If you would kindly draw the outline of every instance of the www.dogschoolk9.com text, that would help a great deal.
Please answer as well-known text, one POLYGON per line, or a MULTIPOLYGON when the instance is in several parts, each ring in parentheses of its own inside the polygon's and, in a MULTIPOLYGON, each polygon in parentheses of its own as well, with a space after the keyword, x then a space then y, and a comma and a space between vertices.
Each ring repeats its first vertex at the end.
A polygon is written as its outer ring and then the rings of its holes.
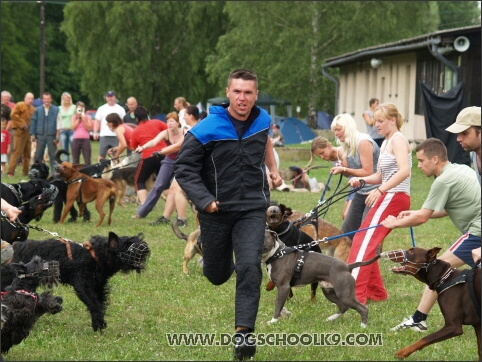
MULTIPOLYGON (((246 339, 246 344, 255 344, 258 346, 356 346, 383 346, 382 333, 348 333, 344 335, 337 333, 257 333, 246 339)), ((169 346, 229 346, 234 344, 234 338, 233 334, 223 333, 166 333, 167 342, 169 346)))

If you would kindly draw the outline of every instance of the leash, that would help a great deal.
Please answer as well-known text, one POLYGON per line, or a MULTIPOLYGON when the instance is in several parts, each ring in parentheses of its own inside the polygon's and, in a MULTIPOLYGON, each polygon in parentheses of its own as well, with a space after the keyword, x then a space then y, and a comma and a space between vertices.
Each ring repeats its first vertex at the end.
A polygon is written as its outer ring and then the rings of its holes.
POLYGON ((410 232, 412 244, 413 248, 414 247, 416 246, 415 241, 413 228, 414 227, 410 226, 410 232))
POLYGON ((324 197, 328 188, 329 188, 329 186, 333 173, 329 172, 331 173, 329 175, 323 191, 321 196, 319 200, 319 203, 323 201, 324 199, 324 197))

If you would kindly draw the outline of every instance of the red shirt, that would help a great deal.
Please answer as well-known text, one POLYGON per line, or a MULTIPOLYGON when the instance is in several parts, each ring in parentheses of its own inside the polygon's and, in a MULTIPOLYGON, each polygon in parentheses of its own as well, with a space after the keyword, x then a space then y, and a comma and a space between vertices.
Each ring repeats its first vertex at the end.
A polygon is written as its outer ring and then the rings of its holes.
POLYGON ((11 141, 11 139, 9 131, 5 130, 2 130, 1 133, 1 154, 7 154, 8 152, 8 146, 10 145, 11 141))
POLYGON ((122 127, 123 125, 124 131, 124 135, 126 142, 128 148, 131 149, 131 142, 132 136, 134 129, 129 126, 130 125, 125 124, 121 124, 122 127))
MULTIPOLYGON (((143 145, 154 138, 162 131, 167 129, 167 124, 162 121, 155 119, 140 122, 136 128, 133 131, 130 144, 133 151, 139 146, 143 145)), ((160 150, 166 146, 165 140, 161 140, 156 146, 148 148, 142 151, 141 158, 146 158, 152 156, 153 153, 160 150)))

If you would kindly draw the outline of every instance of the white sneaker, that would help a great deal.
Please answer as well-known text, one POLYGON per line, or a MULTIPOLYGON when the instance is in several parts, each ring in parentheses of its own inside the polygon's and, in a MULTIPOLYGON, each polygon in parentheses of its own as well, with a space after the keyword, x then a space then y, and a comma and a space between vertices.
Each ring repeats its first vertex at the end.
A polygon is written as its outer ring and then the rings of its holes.
POLYGON ((417 323, 415 322, 414 321, 412 316, 408 317, 410 318, 405 318, 401 323, 394 327, 389 330, 393 331, 397 331, 405 329, 410 329, 414 331, 421 332, 427 332, 428 330, 427 324, 426 321, 422 321, 417 323))

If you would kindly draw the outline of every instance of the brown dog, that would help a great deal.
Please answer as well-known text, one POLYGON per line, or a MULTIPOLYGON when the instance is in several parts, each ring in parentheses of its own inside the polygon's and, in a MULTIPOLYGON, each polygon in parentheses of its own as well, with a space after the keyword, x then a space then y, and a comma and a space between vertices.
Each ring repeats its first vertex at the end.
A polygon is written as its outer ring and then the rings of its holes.
POLYGON ((172 229, 175 235, 179 238, 187 241, 184 251, 183 260, 183 273, 187 275, 189 274, 189 269, 188 271, 187 265, 192 258, 198 253, 202 258, 203 254, 202 249, 202 244, 199 239, 200 234, 200 230, 197 218, 196 216, 197 225, 199 227, 188 235, 184 234, 180 229, 176 219, 171 222, 172 229))
POLYGON ((117 189, 115 185, 112 181, 99 178, 95 179, 79 172, 83 165, 79 164, 73 164, 69 162, 63 162, 57 166, 56 172, 58 176, 62 177, 68 184, 65 207, 59 222, 63 223, 67 215, 76 200, 79 207, 79 212, 82 217, 86 204, 95 200, 95 207, 100 216, 100 219, 96 226, 99 227, 102 223, 106 215, 103 210, 103 206, 109 199, 109 214, 107 222, 110 225, 117 195, 117 189))
MULTIPOLYGON (((315 240, 318 240, 343 234, 343 232, 332 224, 321 218, 316 218, 310 219, 300 212, 295 210, 288 209, 290 210, 287 215, 288 220, 294 222, 300 229, 302 231, 307 234, 315 240)), ((352 241, 347 235, 342 237, 333 239, 327 242, 320 242, 319 245, 320 249, 326 254, 336 258, 345 262, 347 262, 351 247, 352 241)))
MULTIPOLYGON (((134 178, 137 171, 137 167, 123 167, 118 164, 113 166, 112 163, 107 166, 107 170, 102 174, 102 179, 109 179, 114 182, 117 188, 118 192, 117 204, 120 206, 124 206, 123 200, 126 193, 128 187, 135 188, 134 178)), ((146 181, 146 190, 150 191, 155 182, 156 174, 152 173, 146 181)))
POLYGON ((481 321, 480 317, 481 299, 481 289, 480 268, 475 268, 471 270, 459 270, 452 268, 450 264, 435 257, 441 249, 437 247, 429 250, 421 248, 415 247, 405 251, 399 250, 390 251, 380 254, 394 262, 400 263, 401 267, 391 268, 394 273, 405 275, 411 275, 429 286, 431 290, 436 290, 438 294, 438 303, 446 324, 439 330, 396 352, 395 357, 403 359, 415 352, 429 345, 463 334, 462 325, 472 325, 476 332, 479 361, 481 356, 481 321))

